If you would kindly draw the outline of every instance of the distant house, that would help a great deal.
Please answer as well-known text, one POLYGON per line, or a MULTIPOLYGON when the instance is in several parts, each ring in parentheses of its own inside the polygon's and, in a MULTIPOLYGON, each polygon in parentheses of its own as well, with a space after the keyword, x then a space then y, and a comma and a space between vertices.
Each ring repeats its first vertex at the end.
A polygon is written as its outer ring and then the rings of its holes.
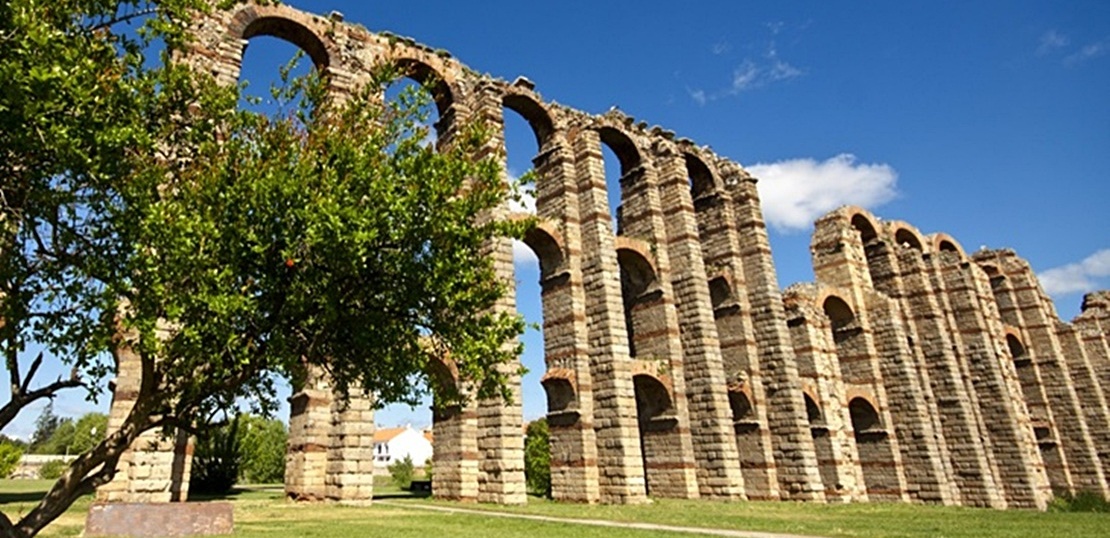
POLYGON ((418 430, 409 426, 393 428, 382 428, 375 431, 374 438, 374 460, 376 468, 383 469, 395 462, 409 456, 416 467, 422 467, 432 456, 433 450, 431 433, 418 430))

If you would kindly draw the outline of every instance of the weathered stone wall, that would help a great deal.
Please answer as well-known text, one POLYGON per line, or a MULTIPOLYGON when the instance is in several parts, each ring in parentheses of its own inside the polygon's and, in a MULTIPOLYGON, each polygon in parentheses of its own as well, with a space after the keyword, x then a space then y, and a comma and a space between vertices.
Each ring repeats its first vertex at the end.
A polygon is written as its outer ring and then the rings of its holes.
MULTIPOLYGON (((840 208, 817 221, 811 248, 817 283, 780 289, 754 179, 740 165, 659 127, 650 127, 615 110, 596 116, 544 101, 525 77, 510 83, 480 75, 446 54, 403 38, 284 7, 251 4, 196 20, 194 48, 182 59, 230 84, 238 80, 244 50, 252 36, 277 36, 303 48, 341 99, 367 80, 376 65, 391 64, 432 89, 437 109, 437 146, 446 147, 460 124, 480 118, 496 133, 482 154, 504 159, 503 123, 506 108, 526 118, 540 147, 535 157, 537 226, 524 240, 540 260, 546 372, 543 377, 551 435, 553 496, 559 501, 637 503, 651 496, 848 502, 878 500, 996 507, 1045 507, 1053 492, 1107 491, 1110 404, 1110 292, 1089 295, 1075 324, 1061 323, 1026 263, 1008 251, 984 251, 970 257, 947 235, 924 236, 908 223, 880 221, 859 207, 840 208), (608 191, 602 146, 620 159, 619 191, 608 191), (608 208, 611 197, 620 201, 615 228, 608 208)), ((435 402, 434 495, 446 499, 512 504, 525 502, 519 379, 510 375, 512 400, 435 402)), ((322 372, 313 372, 293 397, 286 489, 293 498, 356 501, 372 497, 372 399, 337 400, 322 372)), ((132 451, 118 480, 101 492, 113 500, 134 500, 142 489, 179 499, 182 467, 186 484, 188 451, 163 444, 152 454, 132 451), (161 482, 140 482, 156 474, 161 482)), ((496 240, 487 247, 500 277, 513 282, 511 244, 496 240)), ((127 409, 129 368, 122 359, 113 418, 127 409)), ((428 375, 454 377, 447 359, 428 375)), ((511 216, 506 205, 489 216, 511 216)), ((513 309, 511 295, 498 308, 513 309)))

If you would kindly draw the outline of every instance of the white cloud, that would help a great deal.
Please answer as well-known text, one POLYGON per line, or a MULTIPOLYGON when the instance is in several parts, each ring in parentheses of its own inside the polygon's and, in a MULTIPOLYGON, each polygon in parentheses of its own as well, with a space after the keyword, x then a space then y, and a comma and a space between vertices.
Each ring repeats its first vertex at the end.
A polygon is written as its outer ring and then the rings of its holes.
POLYGON ((1087 44, 1076 52, 1066 57, 1063 61, 1069 65, 1074 65, 1104 55, 1110 51, 1110 40, 1105 40, 1087 44))
POLYGON ((726 41, 722 40, 714 44, 711 48, 711 52, 715 55, 722 55, 727 53, 731 51, 731 45, 726 41))
POLYGON ((1064 295, 1076 293, 1093 291, 1099 287, 1106 286, 1107 282, 1099 283, 1099 279, 1110 277, 1110 249, 1102 249, 1079 262, 1049 269, 1041 272, 1038 276, 1045 291, 1051 295, 1064 295))
MULTIPOLYGON (((709 102, 729 97, 734 97, 744 92, 779 82, 799 77, 805 74, 803 70, 780 58, 776 42, 774 38, 783 32, 785 24, 781 22, 766 23, 767 32, 773 37, 766 42, 765 50, 759 59, 746 58, 733 69, 731 83, 727 86, 716 90, 708 91, 702 88, 687 88, 687 92, 693 101, 703 106, 709 102)), ((726 43, 722 42, 715 45, 711 49, 714 55, 721 55, 730 51, 731 47, 726 43)))
POLYGON ((519 267, 523 265, 538 264, 538 258, 531 248, 521 241, 517 240, 513 240, 513 257, 514 265, 519 267))
POLYGON ((1041 36, 1037 50, 1037 55, 1043 56, 1065 47, 1070 43, 1067 37, 1053 29, 1048 31, 1041 36))
POLYGON ((855 155, 844 153, 820 162, 812 158, 791 159, 772 163, 759 163, 746 168, 760 180, 758 184, 765 217, 770 225, 784 232, 806 230, 819 217, 840 206, 849 204, 872 208, 889 201, 897 195, 896 185, 897 173, 889 164, 858 163, 855 155))

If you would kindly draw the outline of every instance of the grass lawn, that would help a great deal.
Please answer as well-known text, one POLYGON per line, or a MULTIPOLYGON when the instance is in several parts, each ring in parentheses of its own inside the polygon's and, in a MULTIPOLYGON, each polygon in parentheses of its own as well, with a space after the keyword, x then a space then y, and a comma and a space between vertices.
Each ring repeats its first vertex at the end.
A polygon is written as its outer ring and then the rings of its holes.
MULTIPOLYGON (((525 507, 504 507, 449 503, 411 497, 395 488, 379 482, 378 495, 404 504, 450 506, 562 517, 660 523, 669 525, 767 531, 832 536, 871 537, 969 537, 986 536, 1046 538, 1056 536, 1086 537, 1110 536, 1110 513, 1046 513, 888 504, 826 505, 760 502, 740 503, 659 500, 644 506, 597 506, 565 505, 534 499, 525 507)), ((490 538, 518 536, 587 537, 618 537, 681 536, 675 534, 483 517, 476 515, 436 513, 379 504, 363 507, 322 504, 298 504, 285 502, 281 486, 247 486, 223 498, 235 504, 236 537, 319 537, 372 536, 417 537, 440 536, 490 538)), ((0 509, 12 517, 31 509, 49 485, 49 481, 0 481, 0 509)), ((85 497, 43 533, 45 537, 79 536, 92 498, 85 497)))

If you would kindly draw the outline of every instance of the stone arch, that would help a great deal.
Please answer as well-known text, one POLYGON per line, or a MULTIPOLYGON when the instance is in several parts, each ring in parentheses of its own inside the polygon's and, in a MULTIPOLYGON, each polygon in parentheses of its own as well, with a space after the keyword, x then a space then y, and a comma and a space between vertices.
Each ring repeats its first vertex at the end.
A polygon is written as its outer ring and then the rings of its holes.
POLYGON ((902 222, 895 222, 890 224, 891 235, 898 246, 913 248, 921 252, 925 252, 925 245, 928 244, 923 238, 922 234, 909 224, 902 222))
POLYGON ((332 59, 335 55, 329 40, 321 37, 321 33, 305 24, 298 15, 280 6, 252 6, 245 7, 234 14, 227 27, 228 38, 245 41, 258 36, 272 36, 286 41, 302 49, 312 60, 317 69, 324 73, 332 64, 332 59))
POLYGON ((637 330, 644 322, 646 312, 639 306, 649 304, 659 290, 657 272, 649 254, 640 246, 626 238, 624 241, 618 241, 617 256, 620 273, 626 331, 628 335, 630 356, 637 358, 643 334, 638 335, 637 330))
POLYGON ((867 372, 868 367, 858 359, 866 353, 863 331, 854 309, 844 296, 833 292, 825 292, 819 304, 829 321, 832 339, 837 359, 844 381, 848 383, 864 383, 870 377, 867 372))
POLYGON ((643 157, 632 136, 621 129, 611 125, 602 125, 596 128, 601 142, 610 148, 617 157, 620 165, 622 179, 630 173, 642 165, 643 157))
POLYGON ((502 106, 515 112, 525 119, 531 127, 537 143, 537 147, 542 151, 548 146, 555 134, 555 125, 551 114, 538 98, 528 93, 517 91, 508 91, 502 95, 502 106))
POLYGON ((400 54, 389 59, 389 63, 398 69, 402 77, 410 79, 424 86, 431 94, 441 121, 447 116, 457 97, 458 92, 454 88, 447 77, 445 72, 432 66, 423 60, 415 57, 400 54))
POLYGON ((564 266, 565 252, 561 235, 552 223, 541 221, 526 232, 523 241, 537 256, 540 266, 541 279, 545 280, 556 274, 564 266))
POLYGON ((688 176, 690 180, 691 194, 693 199, 697 199, 703 195, 718 192, 721 186, 721 183, 716 175, 703 159, 693 153, 688 151, 682 152, 686 167, 688 176))
POLYGON ((807 419, 811 426, 823 426, 825 421, 823 410, 819 403, 819 399, 815 395, 812 389, 808 389, 802 391, 807 419))
POLYGON ((948 234, 940 232, 931 235, 931 243, 934 251, 939 252, 953 252, 957 254, 962 258, 966 258, 966 254, 961 244, 948 234))
POLYGON ((869 212, 862 208, 850 205, 847 209, 847 219, 850 225, 857 230, 861 237, 861 241, 864 245, 878 237, 879 226, 876 218, 869 212))
POLYGON ((754 420, 755 416, 754 403, 751 387, 746 384, 735 386, 730 386, 728 390, 728 397, 734 423, 754 420))
MULTIPOLYGON (((541 381, 547 397, 549 422, 564 414, 576 411, 578 406, 577 397, 577 385, 575 373, 569 368, 551 368, 546 372, 541 381)), ((569 422, 577 420, 576 414, 569 422)))
POLYGON ((1012 327, 1006 327, 1005 334, 1005 338, 1011 357, 1014 361, 1028 361, 1028 351, 1016 329, 1012 327))
POLYGON ((882 421, 877 407, 871 399, 864 395, 857 395, 849 400, 848 404, 853 430, 858 439, 861 433, 874 432, 882 430, 882 421))

